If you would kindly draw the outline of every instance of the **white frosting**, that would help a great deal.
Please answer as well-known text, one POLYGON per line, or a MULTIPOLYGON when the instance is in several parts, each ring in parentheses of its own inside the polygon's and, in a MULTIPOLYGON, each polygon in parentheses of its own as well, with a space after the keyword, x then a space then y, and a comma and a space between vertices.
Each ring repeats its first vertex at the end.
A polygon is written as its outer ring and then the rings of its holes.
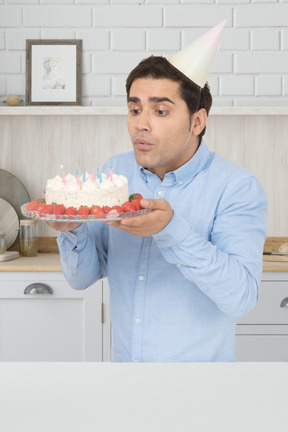
POLYGON ((129 198, 128 186, 128 181, 126 177, 113 173, 112 180, 105 174, 101 172, 102 182, 96 177, 93 181, 91 175, 86 172, 85 182, 83 182, 83 174, 79 179, 79 183, 77 183, 77 178, 70 173, 65 176, 65 183, 59 175, 47 181, 45 196, 46 202, 48 204, 56 203, 57 204, 63 204, 66 208, 71 206, 78 209, 82 205, 88 206, 90 209, 93 205, 106 206, 122 205, 129 198))

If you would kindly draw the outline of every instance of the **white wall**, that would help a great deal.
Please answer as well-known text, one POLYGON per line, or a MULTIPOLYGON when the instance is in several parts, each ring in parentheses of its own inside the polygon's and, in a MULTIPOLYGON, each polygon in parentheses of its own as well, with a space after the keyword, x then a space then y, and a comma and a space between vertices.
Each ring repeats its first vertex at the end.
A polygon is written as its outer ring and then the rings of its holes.
POLYGON ((214 62, 209 79, 214 99, 214 106, 282 106, 288 104, 288 0, 133 0, 0 0, 0 100, 4 100, 6 95, 14 93, 25 97, 25 39, 83 39, 83 105, 110 106, 125 105, 125 80, 128 73, 142 59, 152 54, 169 56, 225 18, 227 22, 223 35, 219 51, 214 62))

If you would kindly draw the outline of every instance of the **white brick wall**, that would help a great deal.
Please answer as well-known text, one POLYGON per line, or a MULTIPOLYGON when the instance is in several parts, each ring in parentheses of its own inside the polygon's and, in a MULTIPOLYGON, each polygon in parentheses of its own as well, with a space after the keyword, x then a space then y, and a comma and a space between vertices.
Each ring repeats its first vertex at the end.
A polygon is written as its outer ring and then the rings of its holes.
POLYGON ((7 94, 18 93, 24 100, 26 62, 25 39, 83 39, 83 66, 82 71, 83 105, 113 106, 126 104, 125 81, 128 73, 142 59, 152 54, 169 56, 225 18, 227 22, 216 57, 209 76, 209 81, 216 106, 270 106, 274 105, 283 106, 288 104, 288 0, 25 0, 0 0, 0 101, 5 99, 7 94))

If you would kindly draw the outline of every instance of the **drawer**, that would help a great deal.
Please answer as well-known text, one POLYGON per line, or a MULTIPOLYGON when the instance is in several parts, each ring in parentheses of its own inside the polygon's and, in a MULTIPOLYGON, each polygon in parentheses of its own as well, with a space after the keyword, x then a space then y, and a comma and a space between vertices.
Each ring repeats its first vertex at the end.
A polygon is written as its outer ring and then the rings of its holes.
POLYGON ((276 336, 268 335, 255 335, 251 336, 247 335, 236 335, 236 361, 245 362, 288 362, 288 335, 280 335, 276 336))
POLYGON ((247 314, 237 320, 237 324, 279 324, 288 325, 288 307, 281 307, 280 305, 283 299, 288 298, 288 281, 281 281, 262 281, 259 290, 259 300, 255 307, 247 314))

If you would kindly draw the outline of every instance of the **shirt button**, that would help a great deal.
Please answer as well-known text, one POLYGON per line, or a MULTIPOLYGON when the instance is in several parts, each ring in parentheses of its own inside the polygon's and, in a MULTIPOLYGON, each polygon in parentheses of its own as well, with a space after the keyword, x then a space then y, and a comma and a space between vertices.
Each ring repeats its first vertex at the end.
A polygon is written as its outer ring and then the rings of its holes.
POLYGON ((155 240, 158 241, 159 241, 159 237, 155 237, 155 240))
POLYGON ((139 275, 139 280, 142 280, 140 281, 144 280, 144 276, 142 274, 140 277, 139 275))
POLYGON ((181 264, 179 263, 176 265, 179 269, 181 266, 181 264))
POLYGON ((157 194, 158 196, 162 196, 162 191, 158 191, 157 194))
POLYGON ((134 362, 138 362, 138 359, 134 359, 134 362))
POLYGON ((179 182, 179 185, 182 185, 183 183, 183 181, 181 179, 179 182))
POLYGON ((135 320, 138 325, 141 321, 141 320, 142 319, 138 318, 135 320))

